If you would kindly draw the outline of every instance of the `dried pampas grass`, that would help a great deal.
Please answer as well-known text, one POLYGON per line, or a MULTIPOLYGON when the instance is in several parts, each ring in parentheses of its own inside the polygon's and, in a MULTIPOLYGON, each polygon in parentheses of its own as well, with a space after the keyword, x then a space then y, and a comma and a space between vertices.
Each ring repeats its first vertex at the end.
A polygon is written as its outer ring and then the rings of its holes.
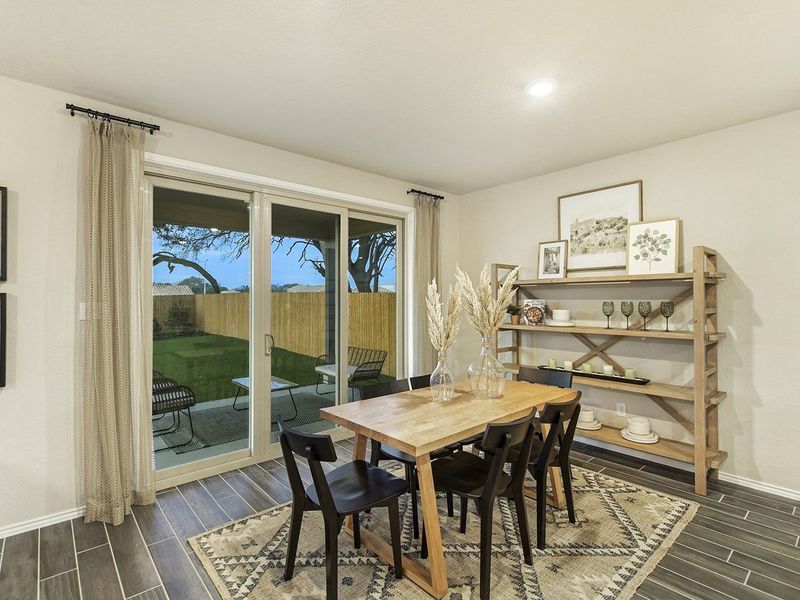
POLYGON ((481 272, 478 285, 474 286, 469 276, 458 267, 456 269, 456 283, 459 289, 466 315, 472 326, 479 332, 482 337, 487 339, 494 335, 504 320, 507 307, 511 304, 514 292, 513 284, 517 280, 519 268, 513 269, 504 280, 496 295, 493 293, 489 273, 489 266, 485 265, 481 272))
POLYGON ((436 280, 435 278, 427 287, 426 301, 429 335, 432 346, 440 353, 446 352, 453 344, 458 332, 461 309, 461 295, 450 287, 448 293, 446 312, 444 311, 436 280))

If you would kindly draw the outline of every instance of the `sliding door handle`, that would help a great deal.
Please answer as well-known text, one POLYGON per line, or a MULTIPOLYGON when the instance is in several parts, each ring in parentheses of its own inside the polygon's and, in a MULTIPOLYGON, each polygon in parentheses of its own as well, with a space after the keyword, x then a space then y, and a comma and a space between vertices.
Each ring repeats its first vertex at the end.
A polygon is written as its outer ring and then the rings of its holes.
POLYGON ((265 355, 270 356, 275 343, 274 336, 270 333, 265 333, 265 339, 264 337, 265 347, 265 355))

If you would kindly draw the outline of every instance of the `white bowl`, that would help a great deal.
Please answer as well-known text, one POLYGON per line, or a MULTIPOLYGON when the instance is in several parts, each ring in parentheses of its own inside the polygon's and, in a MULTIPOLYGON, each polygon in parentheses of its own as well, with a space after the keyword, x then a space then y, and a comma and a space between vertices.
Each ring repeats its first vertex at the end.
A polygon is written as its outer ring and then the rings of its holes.
POLYGON ((628 431, 633 434, 645 436, 649 435, 651 431, 651 427, 649 419, 642 417, 632 417, 628 419, 628 431))
POLYGON ((595 419, 595 415, 594 410, 590 409, 582 409, 579 415, 579 422, 589 423, 593 423, 595 419))
POLYGON ((566 322, 570 321, 570 311, 566 309, 552 309, 552 316, 553 320, 566 322))

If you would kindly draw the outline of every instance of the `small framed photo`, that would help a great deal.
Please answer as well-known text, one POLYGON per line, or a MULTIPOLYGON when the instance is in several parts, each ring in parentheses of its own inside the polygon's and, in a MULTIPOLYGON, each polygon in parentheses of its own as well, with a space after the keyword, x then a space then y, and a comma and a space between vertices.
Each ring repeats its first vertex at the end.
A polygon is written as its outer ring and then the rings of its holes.
POLYGON ((567 265, 567 247, 568 243, 565 239, 560 241, 542 242, 539 245, 538 272, 538 279, 562 278, 566 277, 567 265))
POLYGON ((666 274, 678 272, 679 265, 680 243, 679 235, 680 229, 680 220, 676 218, 666 220, 632 223, 628 225, 627 248, 627 273, 633 275, 666 274))
POLYGON ((7 187, 0 187, 0 281, 6 281, 7 277, 7 187))

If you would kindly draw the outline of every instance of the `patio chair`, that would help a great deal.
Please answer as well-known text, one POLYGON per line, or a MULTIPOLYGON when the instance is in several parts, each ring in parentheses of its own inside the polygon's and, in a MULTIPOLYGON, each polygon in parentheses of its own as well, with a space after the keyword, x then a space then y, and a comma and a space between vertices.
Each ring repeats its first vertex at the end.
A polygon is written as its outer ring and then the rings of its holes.
MULTIPOLYGON (((351 346, 348 350, 347 364, 348 380, 348 388, 353 388, 353 383, 367 381, 379 383, 382 369, 388 353, 388 351, 362 348, 351 346)), ((317 394, 333 392, 319 392, 320 383, 333 384, 337 374, 336 357, 333 353, 316 357, 315 370, 318 376, 315 390, 317 394)))
POLYGON ((185 412, 189 420, 191 437, 187 442, 164 447, 155 451, 178 448, 187 445, 193 441, 194 435, 193 424, 191 414, 191 409, 196 403, 195 393, 188 387, 180 384, 158 372, 154 370, 153 377, 152 402, 152 416, 158 415, 157 420, 168 414, 172 414, 172 424, 165 428, 152 431, 154 436, 171 434, 179 430, 181 413, 185 412))

